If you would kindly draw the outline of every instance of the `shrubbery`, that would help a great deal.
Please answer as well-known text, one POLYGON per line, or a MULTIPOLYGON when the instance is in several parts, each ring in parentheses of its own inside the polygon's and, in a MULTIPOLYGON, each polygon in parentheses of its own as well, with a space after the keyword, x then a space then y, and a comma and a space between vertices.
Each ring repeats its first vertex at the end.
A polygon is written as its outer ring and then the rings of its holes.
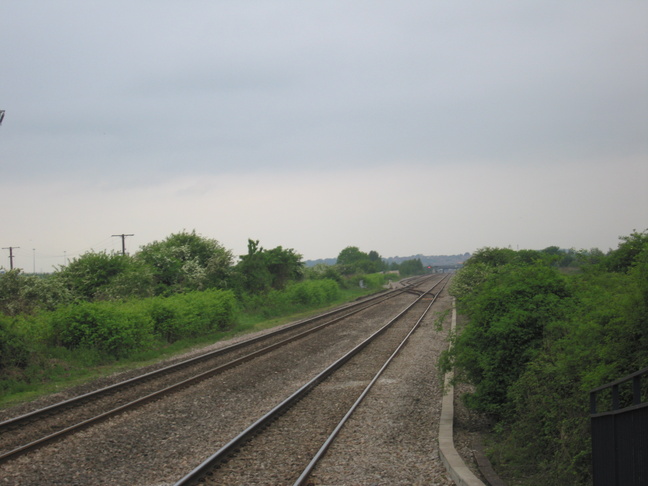
POLYGON ((144 246, 133 255, 90 251, 48 275, 25 275, 19 269, 0 273, 0 381, 2 390, 21 388, 25 383, 45 381, 50 370, 75 373, 80 368, 132 357, 150 351, 149 357, 168 344, 187 339, 203 338, 216 331, 226 331, 238 325, 237 316, 244 312, 244 326, 264 318, 299 312, 332 303, 338 299, 341 291, 357 296, 379 288, 388 281, 384 274, 364 274, 384 269, 385 265, 377 252, 362 253, 354 246, 341 252, 342 260, 348 256, 346 264, 319 267, 306 271, 300 253, 280 246, 266 251, 256 240, 248 240, 248 252, 235 264, 233 254, 218 242, 191 232, 183 231, 144 246))
POLYGON ((59 306, 72 302, 74 298, 73 294, 67 289, 60 279, 33 275, 26 275, 17 269, 0 274, 0 315, 13 316, 24 314, 31 314, 39 310, 52 310, 59 306))
POLYGON ((287 289, 288 298, 293 301, 303 305, 313 306, 314 305, 324 305, 332 302, 339 296, 339 286, 334 280, 326 279, 316 280, 306 281, 294 284, 287 289))
POLYGON ((263 294, 246 294, 241 297, 242 306, 252 312, 257 312, 267 318, 275 317, 288 312, 294 312, 302 308, 325 305, 334 301, 339 296, 339 287, 336 281, 327 279, 309 280, 292 284, 282 291, 271 290, 263 294))
POLYGON ((387 266, 378 252, 373 250, 368 253, 361 251, 358 247, 350 246, 342 250, 337 257, 337 265, 343 275, 368 274, 379 272, 387 269, 387 266))
POLYGON ((182 338, 195 337, 217 331, 223 331, 227 329, 233 324, 237 310, 237 305, 233 292, 229 291, 208 290, 203 292, 193 292, 165 298, 156 298, 143 301, 141 305, 145 308, 153 320, 155 334, 170 343, 182 338))
POLYGON ((553 269, 536 265, 505 268, 482 285, 476 298, 463 308, 471 317, 471 324, 456 338, 453 350, 455 364, 476 387, 475 393, 469 396, 469 403, 475 408, 499 417, 503 416, 508 405, 507 394, 510 386, 516 381, 526 365, 536 354, 541 345, 546 326, 564 314, 565 297, 569 296, 561 277, 553 269))
POLYGON ((619 248, 604 256, 599 252, 573 253, 582 266, 579 273, 562 274, 556 263, 565 260, 553 251, 525 252, 487 248, 476 252, 454 279, 450 290, 457 298, 459 311, 468 317, 468 323, 452 340, 455 347, 442 355, 441 368, 445 371, 456 365, 456 378, 474 384, 475 392, 467 396, 467 404, 490 415, 497 421, 493 458, 500 470, 525 479, 519 485, 585 485, 591 483, 591 466, 588 406, 589 390, 648 366, 648 234, 644 232, 621 238, 619 248))
POLYGON ((55 342, 69 349, 83 348, 90 349, 95 349, 117 357, 127 355, 130 351, 141 348, 151 340, 153 327, 151 317, 141 312, 134 312, 132 308, 111 302, 101 302, 91 303, 85 302, 60 308, 53 312, 49 317, 55 342))
POLYGON ((14 328, 12 319, 6 318, 0 315, 0 373, 9 368, 22 368, 26 367, 28 363, 29 351, 24 339, 14 328))
POLYGON ((0 374, 10 368, 25 368, 29 363, 29 356, 38 350, 42 353, 44 344, 52 346, 62 346, 70 350, 94 350, 108 357, 119 358, 128 356, 134 351, 144 349, 154 343, 171 343, 181 339, 205 335, 217 331, 225 331, 233 326, 238 309, 234 294, 230 291, 211 290, 203 292, 192 292, 169 297, 159 297, 118 302, 84 302, 63 306, 51 312, 42 312, 36 315, 17 317, 0 316, 0 374))
POLYGON ((210 290, 203 292, 191 292, 169 297, 160 297, 131 301, 125 303, 107 302, 84 303, 67 306, 59 309, 50 315, 54 341, 68 348, 94 348, 118 357, 136 349, 141 349, 155 339, 161 339, 170 343, 182 338, 199 336, 218 330, 225 330, 233 323, 236 310, 235 298, 231 291, 210 290))

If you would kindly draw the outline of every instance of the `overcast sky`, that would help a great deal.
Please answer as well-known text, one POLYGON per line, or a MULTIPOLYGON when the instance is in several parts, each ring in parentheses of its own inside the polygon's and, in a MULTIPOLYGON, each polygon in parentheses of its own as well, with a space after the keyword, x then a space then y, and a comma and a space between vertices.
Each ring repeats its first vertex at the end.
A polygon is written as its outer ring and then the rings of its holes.
MULTIPOLYGON (((555 2, 402 0, 398 1, 208 0, 0 1, 0 108, 7 111, 0 130, 0 246, 15 247, 15 267, 45 272, 87 251, 120 251, 121 239, 110 235, 125 233, 128 252, 186 229, 214 239, 238 255, 245 253, 248 238, 258 239, 264 248, 292 248, 307 259, 334 257, 347 245, 377 251, 384 257, 472 252, 484 246, 541 249, 553 244, 565 248, 616 248, 619 236, 648 228, 648 3, 637 0, 555 2)), ((9 250, 2 249, 0 266, 9 268, 9 250)))

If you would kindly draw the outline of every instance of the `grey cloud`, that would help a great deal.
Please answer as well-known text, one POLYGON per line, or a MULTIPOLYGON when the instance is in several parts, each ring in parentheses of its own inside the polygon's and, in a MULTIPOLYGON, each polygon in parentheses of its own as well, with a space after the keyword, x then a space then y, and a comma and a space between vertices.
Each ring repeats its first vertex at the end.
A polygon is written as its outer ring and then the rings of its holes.
POLYGON ((109 177, 122 172, 167 174, 262 170, 288 170, 308 164, 314 168, 391 163, 404 158, 430 161, 484 158, 523 161, 526 154, 579 154, 645 151, 648 71, 645 60, 646 35, 639 17, 646 7, 626 4, 626 11, 604 2, 591 5, 529 5, 512 2, 445 4, 414 1, 396 4, 389 2, 335 2, 305 6, 300 2, 245 3, 223 2, 191 8, 171 2, 112 3, 93 10, 79 2, 62 3, 60 8, 27 2, 10 10, 24 25, 3 24, 3 43, 17 36, 16 50, 0 55, 11 74, 3 76, 1 90, 8 98, 5 149, 8 156, 25 162, 6 169, 15 175, 54 177, 66 168, 76 174, 109 177))

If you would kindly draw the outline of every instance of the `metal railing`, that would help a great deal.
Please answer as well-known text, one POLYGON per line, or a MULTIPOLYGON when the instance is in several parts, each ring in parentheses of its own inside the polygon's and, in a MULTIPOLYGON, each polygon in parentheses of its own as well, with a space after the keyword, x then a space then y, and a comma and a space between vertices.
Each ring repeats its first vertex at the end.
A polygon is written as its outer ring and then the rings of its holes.
POLYGON ((592 440, 593 486, 648 486, 648 367, 635 373, 590 391, 590 409, 592 440))

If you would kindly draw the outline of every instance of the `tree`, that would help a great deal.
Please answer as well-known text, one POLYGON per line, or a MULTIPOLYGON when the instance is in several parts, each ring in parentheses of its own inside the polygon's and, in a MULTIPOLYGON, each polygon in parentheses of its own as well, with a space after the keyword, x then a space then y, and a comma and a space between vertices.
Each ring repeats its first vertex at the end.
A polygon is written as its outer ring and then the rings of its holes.
POLYGON ((516 253, 514 250, 505 248, 497 248, 485 247, 476 251, 464 264, 467 265, 474 263, 482 263, 491 266, 497 266, 506 264, 512 262, 516 257, 516 253))
POLYGON ((301 279, 303 275, 303 267, 302 256, 291 249, 284 249, 280 246, 266 252, 264 256, 267 267, 272 277, 272 287, 276 289, 283 289, 289 281, 293 281, 301 279))
POLYGON ((258 293, 266 291, 271 287, 272 281, 272 276, 266 264, 265 259, 263 254, 264 250, 259 245, 259 241, 248 239, 248 254, 240 256, 240 261, 235 268, 240 289, 245 292, 258 293))
MULTIPOLYGON (((455 339, 452 350, 444 354, 443 365, 446 370, 450 369, 450 365, 459 367, 459 377, 475 385, 475 392, 467 396, 468 403, 475 408, 499 418, 505 418, 511 406, 507 399, 509 389, 523 372, 526 364, 533 358, 540 347, 546 327, 560 318, 568 305, 570 294, 563 277, 554 269, 543 263, 500 265, 497 272, 491 272, 488 277, 469 290, 469 295, 464 295, 461 302, 463 311, 469 316, 470 322, 455 339)), ((459 273, 470 272, 470 268, 475 264, 479 269, 475 281, 479 282, 479 277, 483 272, 483 264, 478 262, 465 267, 459 273)))
POLYGON ((640 233, 635 230, 631 235, 620 237, 621 242, 616 250, 610 252, 605 259, 605 264, 608 270, 615 272, 627 272, 630 268, 638 256, 644 249, 648 247, 648 229, 640 233))
POLYGON ((399 271, 401 276, 406 277, 404 276, 418 275, 423 273, 423 265, 420 259, 416 259, 406 260, 401 263, 399 267, 399 271))
POLYGON ((371 250, 368 255, 369 260, 372 264, 371 272, 378 272, 386 270, 387 266, 381 255, 377 251, 371 250))
POLYGON ((306 270, 306 274, 309 279, 313 280, 328 279, 333 280, 339 284, 343 283, 342 282, 342 278, 338 270, 338 267, 334 265, 328 265, 324 263, 319 263, 306 270))
MULTIPOLYGON (((64 267, 59 268, 55 277, 79 299, 88 301, 96 299, 109 297, 108 289, 116 277, 127 274, 134 279, 143 278, 146 271, 130 257, 116 253, 96 252, 91 251, 80 256, 64 267)), ((145 287, 141 291, 146 295, 150 294, 151 288, 151 279, 139 282, 145 287)), ((132 293, 140 294, 135 285, 131 285, 128 290, 132 293)), ((114 297, 122 297, 122 294, 114 297)))
POLYGON ((263 292, 273 288, 279 290, 284 289, 288 282, 301 279, 303 275, 303 267, 302 256, 291 249, 284 249, 280 246, 270 250, 266 250, 259 246, 259 241, 248 239, 248 254, 240 257, 240 261, 236 268, 239 284, 243 291, 252 292, 263 292))
POLYGON ((0 274, 0 313, 12 316, 20 314, 29 314, 39 310, 54 310, 57 306, 69 303, 74 299, 72 294, 56 277, 42 277, 23 274, 20 269, 16 269, 0 274))
POLYGON ((358 247, 354 246, 350 246, 343 249, 337 257, 337 263, 342 274, 347 275, 351 275, 355 273, 373 273, 381 271, 386 268, 381 256, 377 252, 372 250, 368 253, 360 251, 358 247))
POLYGON ((151 267, 156 288, 156 294, 166 294, 191 290, 203 290, 209 288, 226 288, 229 282, 233 257, 232 253, 221 245, 218 241, 200 236, 194 230, 190 234, 185 231, 171 235, 162 241, 156 241, 142 247, 136 255, 136 259, 147 264, 151 267))
POLYGON ((360 251, 358 247, 354 246, 350 246, 343 249, 339 254, 337 258, 337 265, 344 265, 353 266, 364 259, 368 259, 368 255, 365 253, 360 251))

